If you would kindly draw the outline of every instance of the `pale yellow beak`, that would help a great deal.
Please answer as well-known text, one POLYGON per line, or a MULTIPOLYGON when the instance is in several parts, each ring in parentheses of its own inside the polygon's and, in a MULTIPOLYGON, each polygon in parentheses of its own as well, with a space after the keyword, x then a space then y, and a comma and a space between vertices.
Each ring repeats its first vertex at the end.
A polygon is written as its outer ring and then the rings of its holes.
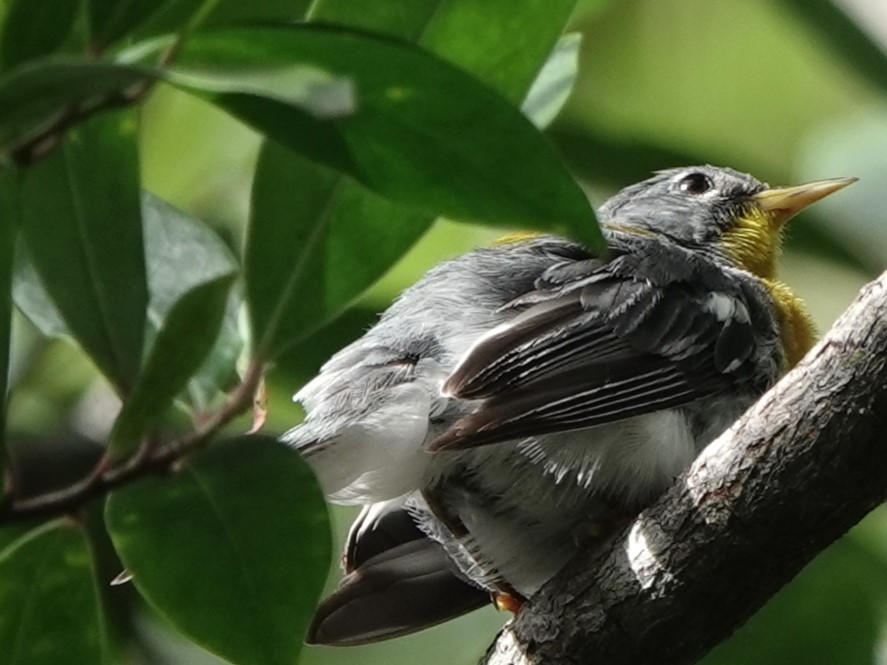
POLYGON ((762 210, 770 213, 775 227, 779 228, 792 217, 816 201, 857 181, 855 177, 821 180, 790 187, 778 187, 765 190, 755 194, 752 198, 762 210))

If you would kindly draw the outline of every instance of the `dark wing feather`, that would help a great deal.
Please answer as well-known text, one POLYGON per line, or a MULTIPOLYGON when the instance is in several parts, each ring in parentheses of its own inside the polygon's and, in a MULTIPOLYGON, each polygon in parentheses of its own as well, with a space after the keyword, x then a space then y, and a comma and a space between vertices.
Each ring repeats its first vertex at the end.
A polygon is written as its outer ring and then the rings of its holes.
POLYGON ((419 531, 406 511, 401 509, 385 514, 373 528, 351 538, 346 550, 346 564, 350 570, 336 591, 323 601, 316 611, 306 639, 307 643, 346 646, 365 644, 408 634, 437 624, 478 608, 490 602, 489 594, 458 577, 442 548, 419 531))
POLYGON ((515 307, 530 306, 516 317, 513 325, 505 325, 484 337, 468 352, 444 386, 444 392, 457 398, 482 400, 479 406, 429 445, 430 450, 454 449, 541 434, 583 428, 686 404, 748 380, 755 337, 744 302, 746 294, 723 274, 707 275, 701 284, 715 284, 716 294, 699 287, 698 275, 690 271, 687 279, 662 282, 648 278, 634 256, 624 256, 608 264, 582 262, 568 265, 568 279, 547 274, 540 281, 543 287, 515 303, 515 307))
POLYGON ((383 511, 381 516, 373 510, 374 506, 366 506, 353 523, 348 534, 342 559, 343 568, 347 574, 352 572, 374 557, 399 545, 426 537, 425 533, 420 530, 410 513, 401 506, 394 506, 383 511))

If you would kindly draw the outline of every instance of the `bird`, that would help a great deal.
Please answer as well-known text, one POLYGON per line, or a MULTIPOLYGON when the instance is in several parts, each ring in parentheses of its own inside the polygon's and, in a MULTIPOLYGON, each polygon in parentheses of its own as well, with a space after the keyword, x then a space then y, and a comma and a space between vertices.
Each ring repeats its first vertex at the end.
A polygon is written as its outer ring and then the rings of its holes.
POLYGON ((404 291, 363 336, 334 355, 293 398, 305 407, 306 419, 280 437, 304 456, 330 502, 363 507, 347 537, 342 560, 345 575, 338 589, 319 605, 306 640, 309 644, 358 645, 411 633, 490 603, 515 611, 581 549, 592 546, 663 493, 701 451, 812 348, 816 331, 804 302, 775 275, 786 221, 811 204, 856 180, 837 178, 775 188, 734 169, 704 165, 663 170, 612 195, 596 212, 608 251, 596 254, 570 239, 550 235, 520 236, 446 260, 404 291))

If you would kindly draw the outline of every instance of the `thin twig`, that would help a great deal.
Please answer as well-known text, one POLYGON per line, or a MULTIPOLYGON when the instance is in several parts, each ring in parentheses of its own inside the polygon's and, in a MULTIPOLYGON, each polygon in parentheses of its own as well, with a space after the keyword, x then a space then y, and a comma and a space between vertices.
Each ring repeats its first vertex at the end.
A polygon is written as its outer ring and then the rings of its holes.
POLYGON ((261 380, 263 369, 262 363, 255 361, 250 364, 242 381, 230 395, 223 406, 191 432, 157 447, 149 454, 136 454, 117 465, 108 468, 97 474, 93 474, 74 484, 57 491, 17 500, 7 496, 0 508, 0 524, 35 518, 67 514, 77 510, 87 502, 146 475, 165 472, 176 462, 207 444, 218 431, 252 406, 254 394, 261 380))

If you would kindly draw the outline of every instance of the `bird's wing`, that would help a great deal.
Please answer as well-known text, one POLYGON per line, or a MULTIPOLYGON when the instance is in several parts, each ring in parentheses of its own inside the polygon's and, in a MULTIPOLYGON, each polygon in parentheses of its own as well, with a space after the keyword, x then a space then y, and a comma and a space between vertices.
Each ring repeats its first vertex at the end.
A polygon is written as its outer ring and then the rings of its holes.
POLYGON ((345 565, 348 573, 337 590, 318 607, 307 637, 309 643, 346 646, 370 643, 411 633, 437 624, 478 608, 490 602, 489 594, 459 578, 443 550, 419 530, 406 509, 394 507, 377 516, 366 509, 354 524, 346 546, 345 565))
POLYGON ((749 378, 754 366, 755 332, 749 313, 747 295, 729 279, 707 277, 718 289, 702 290, 694 273, 673 278, 655 264, 647 267, 634 256, 625 255, 607 263, 595 260, 569 263, 549 270, 540 281, 538 290, 520 299, 515 305, 528 308, 511 321, 485 335, 467 353, 444 385, 444 394, 463 399, 480 400, 477 410, 460 420, 429 445, 430 450, 454 449, 553 432, 584 428, 684 404, 712 395, 749 378))

